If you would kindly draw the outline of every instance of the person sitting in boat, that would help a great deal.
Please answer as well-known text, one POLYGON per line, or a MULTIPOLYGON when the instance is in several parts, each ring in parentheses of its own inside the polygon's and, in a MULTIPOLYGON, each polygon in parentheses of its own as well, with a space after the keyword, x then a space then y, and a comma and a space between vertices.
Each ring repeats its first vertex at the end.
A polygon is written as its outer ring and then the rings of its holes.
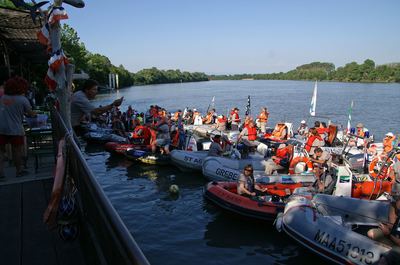
POLYGON ((266 128, 269 116, 269 113, 267 107, 263 107, 261 110, 261 111, 257 118, 258 120, 258 127, 259 127, 261 132, 265 134, 266 132, 266 128))
POLYGON ((205 116, 202 120, 203 124, 212 124, 213 122, 214 115, 214 111, 212 110, 208 112, 206 116, 206 118, 205 116))
POLYGON ((241 141, 248 147, 254 147, 258 146, 260 142, 257 141, 257 129, 253 120, 249 120, 248 125, 244 127, 244 128, 240 133, 238 137, 238 142, 242 142, 241 141))
POLYGON ((245 166, 245 167, 242 174, 239 175, 237 186, 237 193, 240 195, 248 197, 252 197, 258 195, 262 195, 263 192, 267 191, 267 188, 263 189, 258 185, 256 184, 255 183, 253 172, 253 168, 251 164, 249 164, 245 166))
POLYGON ((114 116, 112 122, 112 129, 114 133, 123 137, 126 137, 125 130, 125 126, 123 122, 122 121, 119 116, 114 116))
POLYGON ((282 140, 286 140, 288 132, 287 129, 287 127, 283 121, 279 121, 276 125, 272 133, 273 134, 265 134, 266 138, 268 138, 272 140, 276 140, 280 141, 282 140))
POLYGON ((224 115, 220 115, 217 117, 216 124, 216 129, 220 131, 225 131, 227 128, 227 119, 224 115))
POLYGON ((150 145, 152 136, 150 130, 147 126, 143 125, 140 125, 142 124, 138 122, 137 125, 134 130, 131 134, 131 141, 133 144, 146 145, 150 145))
POLYGON ((74 93, 71 98, 71 124, 74 130, 77 135, 82 135, 85 131, 81 128, 80 123, 82 116, 91 117, 91 114, 99 115, 108 111, 116 107, 120 106, 123 100, 123 97, 119 99, 115 100, 110 104, 103 107, 96 108, 90 101, 90 100, 94 99, 97 94, 98 89, 98 85, 97 81, 90 79, 85 81, 82 89, 74 93))
POLYGON ((221 143, 221 135, 215 135, 213 139, 213 141, 210 146, 208 152, 207 156, 221 156, 223 153, 223 149, 221 143))
POLYGON ((307 141, 305 145, 305 150, 311 155, 315 154, 314 153, 315 148, 324 146, 325 144, 324 140, 321 137, 316 128, 310 128, 308 135, 307 141))
POLYGON ((171 119, 173 122, 177 122, 180 116, 181 117, 182 115, 182 111, 179 109, 178 109, 171 118, 171 119))
POLYGON ((185 114, 183 117, 183 120, 186 125, 187 125, 193 124, 193 112, 190 108, 185 114))
POLYGON ((325 172, 329 171, 331 167, 332 161, 332 156, 328 152, 323 150, 323 149, 319 147, 314 150, 314 154, 310 156, 309 160, 313 162, 313 164, 314 172, 317 178, 318 178, 325 172))
POLYGON ((364 139, 366 135, 366 132, 368 132, 368 129, 364 127, 365 126, 361 123, 358 123, 356 126, 356 130, 355 135, 358 137, 355 139, 350 139, 348 145, 351 146, 364 147, 365 142, 364 139))
POLYGON ((307 136, 309 129, 307 125, 305 120, 302 120, 299 127, 297 129, 297 135, 299 139, 305 139, 307 136))
POLYGON ((389 154, 389 153, 393 148, 395 142, 396 136, 391 132, 387 132, 389 133, 386 133, 384 138, 383 141, 383 150, 382 154, 385 155, 389 154))
POLYGON ((400 247, 400 236, 399 232, 400 226, 399 228, 400 206, 400 194, 392 194, 393 201, 390 206, 388 218, 388 223, 380 223, 378 228, 370 229, 367 234, 369 238, 387 245, 400 247))
POLYGON ((266 175, 272 175, 274 172, 288 168, 290 161, 291 154, 289 148, 284 144, 280 144, 278 148, 276 149, 275 154, 275 155, 271 157, 272 158, 264 162, 265 170, 266 175))
POLYGON ((156 131, 156 139, 152 144, 152 152, 155 153, 158 146, 159 147, 161 148, 161 153, 164 154, 169 154, 169 149, 170 139, 171 141, 170 135, 167 117, 163 117, 161 116, 158 121, 153 127, 156 131))
POLYGON ((239 109, 236 107, 235 107, 232 114, 230 118, 231 124, 231 129, 232 131, 236 131, 239 130, 239 126, 241 119, 240 121, 239 113, 239 109))

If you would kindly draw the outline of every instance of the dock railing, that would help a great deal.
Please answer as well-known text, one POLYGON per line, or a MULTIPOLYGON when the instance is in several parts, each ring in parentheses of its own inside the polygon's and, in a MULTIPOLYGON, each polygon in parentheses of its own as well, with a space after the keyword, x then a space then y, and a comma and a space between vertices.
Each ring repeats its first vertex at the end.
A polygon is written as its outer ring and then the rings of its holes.
POLYGON ((79 147, 74 138, 74 135, 69 132, 61 116, 57 110, 51 111, 52 123, 55 140, 65 137, 67 144, 67 161, 69 175, 73 177, 77 190, 77 200, 79 205, 80 215, 79 221, 80 227, 80 233, 79 237, 83 253, 86 259, 87 264, 130 264, 145 265, 150 264, 137 244, 131 234, 106 196, 103 190, 98 183, 81 152, 79 147))

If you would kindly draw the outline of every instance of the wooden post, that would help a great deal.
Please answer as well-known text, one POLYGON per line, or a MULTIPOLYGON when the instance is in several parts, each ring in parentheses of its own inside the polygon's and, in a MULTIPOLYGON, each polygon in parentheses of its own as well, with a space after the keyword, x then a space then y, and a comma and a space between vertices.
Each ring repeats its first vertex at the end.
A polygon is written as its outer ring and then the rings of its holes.
POLYGON ((5 64, 7 67, 8 73, 8 77, 12 76, 11 75, 11 70, 9 54, 7 45, 6 44, 3 40, 2 43, 3 48, 4 46, 4 60, 5 64))

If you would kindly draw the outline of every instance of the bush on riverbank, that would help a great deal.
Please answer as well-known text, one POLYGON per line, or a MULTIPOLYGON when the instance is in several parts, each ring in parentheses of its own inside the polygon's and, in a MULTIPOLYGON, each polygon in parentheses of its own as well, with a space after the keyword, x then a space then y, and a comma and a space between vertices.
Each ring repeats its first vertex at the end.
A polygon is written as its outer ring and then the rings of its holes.
POLYGON ((342 67, 335 68, 333 63, 314 62, 309 64, 302 65, 293 70, 283 73, 284 72, 267 74, 249 74, 227 75, 212 75, 208 77, 212 80, 239 80, 244 79, 267 80, 324 80, 346 82, 400 82, 400 63, 395 63, 376 66, 374 60, 366 59, 362 65, 355 62, 349 63, 342 67))

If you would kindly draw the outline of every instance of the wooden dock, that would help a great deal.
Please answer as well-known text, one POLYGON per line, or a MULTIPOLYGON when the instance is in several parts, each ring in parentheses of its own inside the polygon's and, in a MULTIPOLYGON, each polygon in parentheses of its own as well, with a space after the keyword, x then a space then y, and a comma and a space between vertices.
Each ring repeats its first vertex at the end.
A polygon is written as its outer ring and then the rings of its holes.
POLYGON ((38 172, 34 174, 33 164, 31 160, 28 164, 28 169, 30 173, 23 177, 16 178, 14 169, 10 167, 6 168, 5 172, 7 177, 0 180, 0 264, 15 265, 50 265, 66 264, 81 265, 85 264, 84 258, 78 238, 71 242, 65 242, 59 237, 57 229, 50 231, 47 226, 43 223, 42 218, 50 197, 52 187, 53 179, 54 158, 49 157, 42 161, 38 172))

